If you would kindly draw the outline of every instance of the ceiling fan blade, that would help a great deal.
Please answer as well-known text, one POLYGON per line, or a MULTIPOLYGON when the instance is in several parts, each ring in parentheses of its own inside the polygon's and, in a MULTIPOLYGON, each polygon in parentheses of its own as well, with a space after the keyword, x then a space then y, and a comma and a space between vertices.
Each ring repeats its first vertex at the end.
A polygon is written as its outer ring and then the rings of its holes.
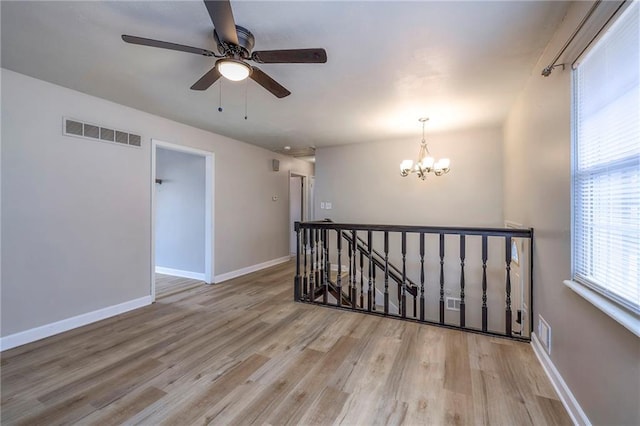
POLYGON ((326 63, 327 59, 326 51, 321 48, 314 48, 312 49, 301 49, 279 50, 255 51, 252 55, 251 59, 259 63, 326 63))
POLYGON ((207 89, 221 77, 221 74, 218 72, 217 67, 214 67, 199 79, 195 84, 191 86, 191 90, 198 90, 202 91, 207 89))
POLYGON ((239 45, 235 23, 231 7, 229 0, 205 0, 204 2, 217 34, 221 41, 228 44, 239 45))
POLYGON ((252 67, 252 72, 250 78, 255 81, 278 98, 284 98, 292 93, 270 77, 265 73, 256 67, 252 67))
POLYGON ((122 40, 128 43, 159 48, 161 48, 179 51, 197 54, 210 57, 216 56, 215 53, 206 49, 199 48, 178 44, 151 39, 128 35, 122 35, 122 40))

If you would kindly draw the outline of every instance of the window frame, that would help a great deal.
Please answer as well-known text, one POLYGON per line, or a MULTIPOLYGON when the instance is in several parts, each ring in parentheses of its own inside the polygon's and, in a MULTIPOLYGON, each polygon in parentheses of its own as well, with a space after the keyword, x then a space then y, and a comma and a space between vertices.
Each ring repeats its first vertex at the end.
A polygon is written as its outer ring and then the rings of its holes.
MULTIPOLYGON (((580 64, 571 71, 571 279, 565 280, 564 284, 625 327, 640 338, 640 305, 628 300, 603 286, 586 279, 576 278, 576 229, 577 207, 583 199, 576 199, 576 182, 578 171, 577 159, 579 126, 578 118, 578 94, 576 78, 580 64)), ((625 167, 624 163, 634 159, 627 157, 621 160, 615 160, 598 164, 588 171, 589 176, 599 175, 604 176, 611 176, 606 170, 610 164, 617 170, 625 167)), ((591 51, 601 42, 599 38, 587 51, 591 51)), ((623 12, 613 21, 617 21, 624 12, 623 12)))

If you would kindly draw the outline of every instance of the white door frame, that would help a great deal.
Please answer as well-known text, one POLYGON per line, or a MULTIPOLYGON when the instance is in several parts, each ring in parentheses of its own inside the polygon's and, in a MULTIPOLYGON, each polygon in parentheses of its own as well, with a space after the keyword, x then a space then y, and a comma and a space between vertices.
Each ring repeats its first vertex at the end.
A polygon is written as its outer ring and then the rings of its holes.
POLYGON ((152 144, 151 149, 151 177, 150 181, 151 187, 151 263, 150 267, 151 275, 151 297, 154 302, 156 298, 155 273, 155 239, 156 199, 155 183, 156 175, 156 152, 157 148, 161 148, 205 157, 205 254, 204 258, 205 262, 205 270, 204 275, 206 284, 212 284, 215 276, 214 269, 215 262, 214 249, 214 235, 215 231, 214 222, 214 164, 215 154, 211 152, 176 144, 166 142, 155 139, 151 139, 152 144))
MULTIPOLYGON (((522 310, 522 315, 520 327, 520 331, 523 337, 525 332, 528 338, 531 324, 529 324, 530 315, 529 300, 528 294, 532 293, 532 288, 526 293, 528 287, 525 283, 529 282, 529 269, 524 266, 529 262, 528 258, 527 247, 522 238, 516 238, 515 242, 518 258, 517 273, 519 277, 518 281, 512 281, 512 292, 516 285, 519 298, 517 302, 519 306, 515 311, 516 313, 513 317, 513 321, 512 326, 514 326, 517 316, 517 309, 522 310)), ((505 220, 505 228, 516 229, 522 229, 525 227, 521 224, 510 220, 505 220)), ((510 265, 512 272, 515 268, 512 262, 510 265)))
POLYGON ((308 210, 308 214, 306 218, 307 221, 314 221, 315 219, 315 175, 310 175, 307 180, 307 189, 308 201, 307 206, 308 210))
MULTIPOLYGON (((301 219, 303 222, 309 220, 309 209, 308 205, 309 185, 308 186, 309 179, 309 175, 305 173, 289 170, 288 177, 288 190, 287 197, 288 195, 289 217, 288 224, 291 224, 292 217, 291 216, 291 177, 301 177, 302 179, 303 190, 302 191, 302 215, 301 219)), ((293 248, 290 246, 290 253, 293 248)), ((290 234, 288 239, 290 242, 290 234)))

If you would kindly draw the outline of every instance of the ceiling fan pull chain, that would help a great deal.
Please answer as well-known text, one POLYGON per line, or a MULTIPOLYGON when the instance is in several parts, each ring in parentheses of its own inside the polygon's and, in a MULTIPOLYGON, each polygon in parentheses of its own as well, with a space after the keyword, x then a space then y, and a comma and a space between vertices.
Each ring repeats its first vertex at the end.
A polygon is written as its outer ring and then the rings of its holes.
POLYGON ((223 111, 222 104, 222 81, 220 81, 219 88, 219 104, 218 111, 221 112, 223 111))

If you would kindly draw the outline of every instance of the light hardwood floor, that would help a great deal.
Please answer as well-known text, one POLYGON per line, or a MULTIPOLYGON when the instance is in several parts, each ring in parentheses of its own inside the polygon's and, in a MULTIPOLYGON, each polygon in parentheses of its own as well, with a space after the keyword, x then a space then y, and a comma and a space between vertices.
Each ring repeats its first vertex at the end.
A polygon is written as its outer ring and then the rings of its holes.
POLYGON ((200 286, 205 285, 204 281, 156 273, 155 275, 156 291, 156 299, 164 297, 187 290, 189 290, 200 286))
POLYGON ((2 353, 2 379, 1 424, 149 424, 334 424, 493 424, 516 425, 571 424, 567 415, 529 345, 446 329, 292 302, 293 264, 289 263, 213 286, 198 285, 158 299, 154 305, 2 353))

